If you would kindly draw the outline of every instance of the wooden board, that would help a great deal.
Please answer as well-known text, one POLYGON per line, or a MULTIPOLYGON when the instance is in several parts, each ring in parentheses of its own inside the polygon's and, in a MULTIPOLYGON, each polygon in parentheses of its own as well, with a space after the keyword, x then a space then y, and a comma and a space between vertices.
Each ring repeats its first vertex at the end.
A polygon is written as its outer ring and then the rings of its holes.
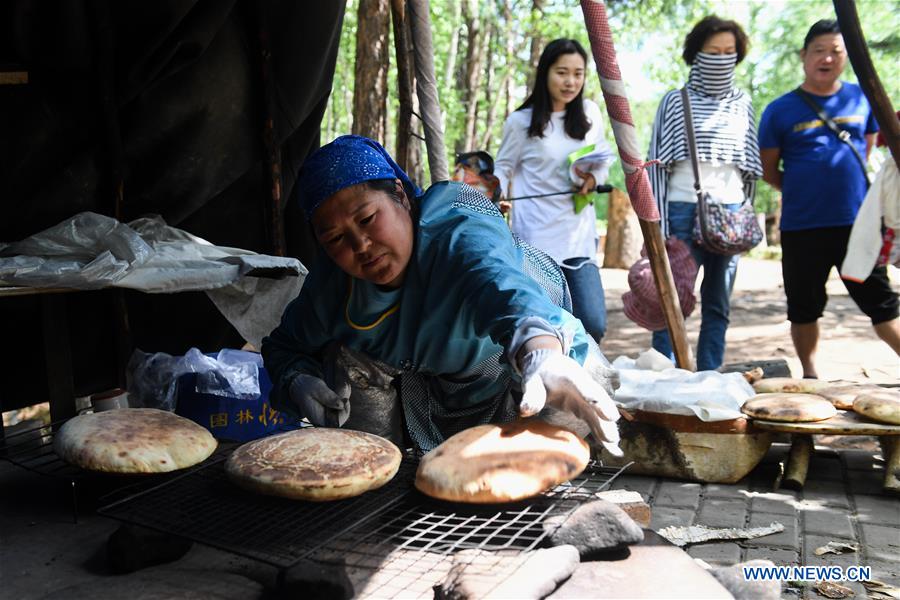
POLYGON ((837 415, 829 419, 817 422, 799 423, 778 422, 754 419, 752 425, 758 429, 788 433, 825 434, 830 435, 871 435, 875 436, 892 435, 900 435, 900 426, 878 423, 869 420, 851 411, 838 411, 837 415))

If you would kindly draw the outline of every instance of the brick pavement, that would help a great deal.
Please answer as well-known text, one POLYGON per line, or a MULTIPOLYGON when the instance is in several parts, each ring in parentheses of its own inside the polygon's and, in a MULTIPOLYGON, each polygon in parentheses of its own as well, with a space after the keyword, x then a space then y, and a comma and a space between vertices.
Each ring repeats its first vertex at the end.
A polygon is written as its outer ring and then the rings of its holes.
MULTIPOLYGON (((737 484, 701 484, 637 475, 623 475, 615 481, 613 488, 638 491, 652 507, 651 529, 657 530, 665 526, 699 524, 722 527, 764 526, 776 521, 784 525, 784 532, 756 539, 736 542, 732 540, 692 545, 686 549, 689 554, 712 565, 728 565, 748 560, 766 558, 778 565, 848 566, 866 565, 871 567, 875 579, 900 588, 900 499, 882 493, 883 465, 880 454, 862 450, 835 449, 818 447, 810 463, 808 478, 803 490, 773 489, 780 463, 787 460, 787 444, 774 444, 759 466, 737 484), (858 553, 815 555, 815 550, 830 541, 857 543, 860 549, 858 553)), ((784 585, 784 598, 822 598, 811 588, 784 585)), ((860 583, 840 582, 854 591, 856 598, 865 598, 867 593, 860 583)))

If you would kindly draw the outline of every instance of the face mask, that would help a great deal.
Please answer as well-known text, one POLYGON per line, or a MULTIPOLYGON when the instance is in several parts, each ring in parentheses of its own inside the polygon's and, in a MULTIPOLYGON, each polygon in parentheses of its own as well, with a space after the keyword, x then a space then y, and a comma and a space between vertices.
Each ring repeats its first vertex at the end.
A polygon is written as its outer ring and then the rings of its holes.
POLYGON ((737 63, 737 54, 710 54, 699 52, 695 56, 691 71, 689 81, 692 87, 707 95, 715 97, 725 94, 734 87, 735 67, 737 63))

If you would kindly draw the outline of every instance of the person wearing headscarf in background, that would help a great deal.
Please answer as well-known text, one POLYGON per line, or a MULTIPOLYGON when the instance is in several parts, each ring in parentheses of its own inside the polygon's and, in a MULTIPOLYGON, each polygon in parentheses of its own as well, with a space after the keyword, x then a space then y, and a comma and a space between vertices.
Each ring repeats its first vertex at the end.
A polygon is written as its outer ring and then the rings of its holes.
MULTIPOLYGON (((682 57, 691 68, 686 85, 690 100, 703 188, 713 198, 736 211, 746 199, 754 199, 757 179, 762 175, 754 113, 750 97, 734 86, 735 68, 746 56, 749 39, 738 23, 711 15, 700 20, 685 38, 682 57)), ((728 256, 708 251, 692 240, 697 208, 695 182, 685 130, 684 109, 680 90, 671 90, 664 95, 657 112, 652 130, 648 159, 660 162, 648 167, 649 180, 660 210, 664 235, 677 237, 689 245, 694 259, 703 270, 701 289, 701 324, 696 354, 697 370, 714 370, 722 365, 725 351, 725 337, 729 322, 731 294, 737 269, 738 256, 728 256)), ((672 359, 673 353, 668 332, 664 329, 653 332, 652 347, 672 359)))
POLYGON ((532 196, 571 190, 572 193, 517 200, 511 210, 510 228, 528 243, 551 256, 561 267, 571 290, 574 315, 581 320, 588 333, 599 343, 606 332, 607 322, 605 299, 597 258, 598 238, 594 206, 576 205, 577 194, 586 195, 605 182, 613 155, 602 135, 602 117, 598 105, 583 96, 587 55, 577 40, 557 39, 547 45, 538 62, 533 90, 520 108, 509 115, 504 125, 502 141, 494 166, 494 173, 499 180, 501 192, 508 197, 532 196), (569 164, 573 153, 591 146, 593 159, 581 168, 569 164))
POLYGON ((273 380, 272 406, 309 419, 314 425, 362 429, 402 443, 407 436, 422 451, 430 450, 454 433, 478 424, 506 421, 539 413, 551 421, 565 422, 583 436, 589 433, 618 455, 617 409, 610 397, 618 384, 616 372, 590 341, 579 321, 562 307, 569 303, 565 281, 554 262, 514 237, 494 203, 473 188, 457 182, 439 182, 422 193, 377 142, 358 136, 343 136, 314 152, 304 163, 298 182, 303 209, 322 249, 297 298, 287 306, 280 325, 261 344, 265 365, 273 380), (372 381, 390 382, 377 390, 372 381))

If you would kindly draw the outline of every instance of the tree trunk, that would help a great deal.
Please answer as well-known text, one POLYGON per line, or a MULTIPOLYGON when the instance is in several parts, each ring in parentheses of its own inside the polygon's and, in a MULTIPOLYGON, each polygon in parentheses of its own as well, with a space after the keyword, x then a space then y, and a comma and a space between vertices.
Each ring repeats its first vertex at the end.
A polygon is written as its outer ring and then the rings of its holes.
POLYGON ((356 52, 352 133, 359 135, 363 135, 384 143, 387 106, 387 76, 390 65, 388 41, 390 23, 389 0, 359 0, 357 21, 356 52))
POLYGON ((442 89, 445 93, 445 97, 441 111, 441 124, 443 132, 447 132, 447 120, 448 112, 447 105, 456 100, 454 81, 457 67, 457 60, 462 12, 462 0, 457 0, 453 2, 454 11, 452 16, 451 31, 451 35, 444 72, 442 89))
POLYGON ((464 136, 462 147, 458 147, 457 151, 471 151, 475 138, 475 126, 477 118, 477 101, 484 57, 482 39, 484 32, 482 31, 478 0, 466 0, 464 11, 467 33, 466 69, 465 74, 465 96, 464 105, 466 109, 464 136))
POLYGON ((629 269, 640 257, 640 252, 643 241, 639 220, 626 193, 614 188, 610 194, 608 212, 607 233, 604 248, 603 268, 629 269))
MULTIPOLYGON (((532 28, 533 33, 530 43, 530 56, 528 74, 527 89, 532 90, 534 86, 534 79, 539 59, 544 47, 545 41, 537 27, 532 28)), ((533 22, 539 22, 543 15, 543 8, 546 0, 533 0, 532 5, 532 16, 533 22)))
POLYGON ((393 26, 394 42, 397 67, 398 105, 396 144, 394 157, 399 166, 408 173, 410 169, 409 152, 410 148, 413 106, 412 101, 413 97, 414 77, 410 44, 409 39, 410 34, 405 7, 405 0, 391 0, 391 11, 393 26))

